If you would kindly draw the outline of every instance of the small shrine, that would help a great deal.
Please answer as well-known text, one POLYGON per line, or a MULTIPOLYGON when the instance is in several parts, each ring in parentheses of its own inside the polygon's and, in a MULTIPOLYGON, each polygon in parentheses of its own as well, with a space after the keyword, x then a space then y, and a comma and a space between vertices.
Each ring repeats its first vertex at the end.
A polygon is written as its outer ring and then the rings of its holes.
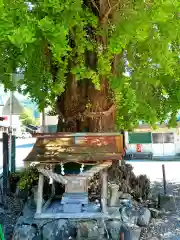
POLYGON ((101 218, 107 214, 107 201, 108 197, 107 192, 108 187, 107 180, 107 170, 112 164, 113 160, 121 160, 123 149, 123 135, 119 133, 56 133, 58 134, 45 135, 38 137, 36 142, 32 150, 24 161, 26 166, 35 163, 39 172, 39 177, 37 193, 37 205, 35 218, 45 219, 50 218, 75 218, 79 219, 88 218, 94 218, 96 219, 101 218), (101 192, 101 201, 99 205, 89 202, 88 193, 88 181, 99 171, 101 174, 102 187, 101 192), (52 196, 44 204, 43 194, 44 177, 49 178, 49 182, 52 186, 52 196), (65 185, 65 191, 62 197, 59 201, 53 201, 53 195, 55 194, 54 187, 55 182, 65 185), (47 165, 51 165, 50 169, 45 168, 47 165))

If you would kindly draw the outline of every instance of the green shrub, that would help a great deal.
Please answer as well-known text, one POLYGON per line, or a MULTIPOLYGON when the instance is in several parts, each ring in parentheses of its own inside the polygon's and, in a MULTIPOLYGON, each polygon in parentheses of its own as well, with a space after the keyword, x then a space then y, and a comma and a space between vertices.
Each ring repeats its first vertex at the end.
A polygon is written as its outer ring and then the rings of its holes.
POLYGON ((20 174, 20 179, 18 183, 18 185, 21 191, 22 190, 26 190, 24 189, 30 190, 33 186, 37 185, 38 180, 38 176, 39 176, 37 168, 35 166, 31 166, 23 170, 20 174))

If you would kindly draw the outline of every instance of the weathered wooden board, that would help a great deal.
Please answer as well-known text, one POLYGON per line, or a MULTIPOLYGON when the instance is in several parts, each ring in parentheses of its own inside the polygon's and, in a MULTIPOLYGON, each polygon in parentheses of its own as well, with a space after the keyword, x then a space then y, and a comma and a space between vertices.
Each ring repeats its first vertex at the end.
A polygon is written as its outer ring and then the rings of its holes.
POLYGON ((123 149, 123 135, 118 133, 66 133, 68 134, 61 133, 53 134, 39 137, 36 142, 30 154, 26 157, 25 162, 48 162, 55 163, 63 161, 67 161, 88 162, 88 161, 95 162, 102 160, 113 159, 120 160, 123 149))
POLYGON ((73 155, 67 154, 56 155, 44 156, 37 156, 34 154, 30 154, 32 155, 28 157, 23 161, 28 162, 35 162, 47 164, 52 163, 52 164, 56 164, 62 162, 64 163, 69 162, 75 162, 93 165, 93 161, 95 165, 96 164, 103 161, 108 160, 121 160, 121 154, 112 154, 108 153, 104 154, 100 153, 102 154, 95 153, 97 154, 71 154, 73 155))

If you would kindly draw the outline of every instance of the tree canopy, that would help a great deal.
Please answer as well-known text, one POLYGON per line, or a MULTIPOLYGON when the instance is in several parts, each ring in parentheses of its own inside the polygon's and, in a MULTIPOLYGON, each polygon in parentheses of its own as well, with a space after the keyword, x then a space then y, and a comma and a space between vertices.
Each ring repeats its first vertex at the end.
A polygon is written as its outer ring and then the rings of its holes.
POLYGON ((26 126, 29 125, 39 125, 39 121, 38 120, 34 118, 33 113, 31 110, 27 109, 23 110, 25 111, 20 115, 20 118, 22 125, 26 126))
POLYGON ((118 126, 125 129, 130 128, 140 120, 153 124, 169 117, 171 123, 175 123, 177 111, 180 107, 180 0, 174 0, 152 1, 114 0, 33 0, 29 2, 22 0, 0 0, 0 74, 4 77, 0 79, 7 89, 11 89, 13 84, 9 74, 17 70, 24 72, 24 78, 18 84, 17 89, 25 94, 27 93, 42 107, 51 104, 63 92, 68 81, 67 74, 71 73, 77 81, 86 81, 90 78, 97 89, 101 89, 101 77, 105 75, 113 92, 116 109, 116 117, 118 126), (86 64, 86 52, 96 52, 93 62, 97 62, 95 67, 86 64))

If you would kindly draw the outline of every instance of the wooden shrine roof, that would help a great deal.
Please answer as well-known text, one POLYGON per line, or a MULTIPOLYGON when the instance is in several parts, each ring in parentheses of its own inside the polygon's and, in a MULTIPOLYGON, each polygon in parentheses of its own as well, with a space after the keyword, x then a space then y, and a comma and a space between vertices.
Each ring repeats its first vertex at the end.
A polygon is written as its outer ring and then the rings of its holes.
POLYGON ((117 160, 121 157, 123 149, 123 135, 119 133, 60 133, 55 134, 51 134, 38 137, 36 142, 32 150, 29 154, 24 160, 26 162, 36 162, 44 164, 56 164, 62 162, 64 163, 69 162, 75 162, 87 164, 91 164, 93 165, 105 160, 117 160))

